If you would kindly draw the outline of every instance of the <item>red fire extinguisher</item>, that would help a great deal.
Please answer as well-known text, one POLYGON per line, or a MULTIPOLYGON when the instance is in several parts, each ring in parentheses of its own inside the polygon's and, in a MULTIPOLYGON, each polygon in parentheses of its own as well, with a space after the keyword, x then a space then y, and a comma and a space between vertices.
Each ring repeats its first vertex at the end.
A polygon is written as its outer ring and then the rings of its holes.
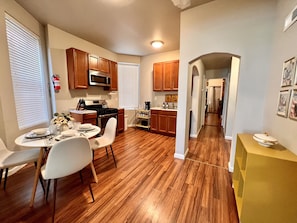
POLYGON ((57 75, 53 75, 53 78, 52 78, 54 89, 55 91, 59 91, 61 89, 60 82, 60 77, 57 75))

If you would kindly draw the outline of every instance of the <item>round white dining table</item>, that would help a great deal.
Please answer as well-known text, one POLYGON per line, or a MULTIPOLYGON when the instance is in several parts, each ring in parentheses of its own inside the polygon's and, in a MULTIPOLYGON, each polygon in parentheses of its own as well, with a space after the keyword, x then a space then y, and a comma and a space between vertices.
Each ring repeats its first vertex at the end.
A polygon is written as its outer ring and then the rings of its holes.
MULTIPOLYGON (((59 141, 63 140, 63 139, 62 135, 49 135, 45 137, 39 138, 28 138, 28 133, 27 133, 20 136, 15 139, 15 144, 19 146, 24 147, 24 149, 28 148, 34 148, 39 147, 40 149, 39 157, 37 163, 36 171, 35 175, 34 182, 31 199, 30 203, 30 207, 32 207, 34 202, 39 177, 45 149, 48 148, 52 147, 53 145, 59 141)), ((84 136, 87 138, 91 138, 95 136, 100 133, 101 130, 99 126, 92 125, 92 129, 91 127, 90 130, 76 130, 75 136, 84 136)), ((98 181, 95 169, 92 162, 91 163, 91 167, 95 182, 98 183, 98 181)))

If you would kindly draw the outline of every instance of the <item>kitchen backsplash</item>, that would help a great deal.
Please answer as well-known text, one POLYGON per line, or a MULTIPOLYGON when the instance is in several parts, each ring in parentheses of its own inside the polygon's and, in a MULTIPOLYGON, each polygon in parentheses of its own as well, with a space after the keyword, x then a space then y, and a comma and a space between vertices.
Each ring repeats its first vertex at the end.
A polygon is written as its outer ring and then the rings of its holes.
POLYGON ((178 95, 176 94, 166 94, 165 97, 165 102, 172 102, 177 103, 178 101, 178 95))

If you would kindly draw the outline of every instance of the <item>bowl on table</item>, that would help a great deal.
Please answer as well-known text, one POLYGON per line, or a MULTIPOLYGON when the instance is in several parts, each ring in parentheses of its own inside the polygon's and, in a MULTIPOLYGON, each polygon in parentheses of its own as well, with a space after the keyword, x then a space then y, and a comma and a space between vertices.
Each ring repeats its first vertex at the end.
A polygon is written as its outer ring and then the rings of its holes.
POLYGON ((92 124, 86 123, 87 124, 82 124, 79 126, 79 130, 83 131, 92 129, 93 127, 93 125, 92 124))
POLYGON ((62 137, 70 137, 75 136, 77 132, 75 131, 77 130, 68 130, 61 132, 62 137))
POLYGON ((33 133, 37 135, 45 135, 48 131, 48 129, 46 128, 40 128, 32 130, 33 133))

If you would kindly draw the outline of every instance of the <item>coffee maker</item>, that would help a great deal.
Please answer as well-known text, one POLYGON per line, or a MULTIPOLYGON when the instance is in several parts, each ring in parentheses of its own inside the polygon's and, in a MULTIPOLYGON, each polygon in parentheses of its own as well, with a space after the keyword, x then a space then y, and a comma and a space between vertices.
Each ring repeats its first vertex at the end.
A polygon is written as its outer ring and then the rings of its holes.
POLYGON ((150 110, 150 101, 145 101, 145 110, 150 110))

